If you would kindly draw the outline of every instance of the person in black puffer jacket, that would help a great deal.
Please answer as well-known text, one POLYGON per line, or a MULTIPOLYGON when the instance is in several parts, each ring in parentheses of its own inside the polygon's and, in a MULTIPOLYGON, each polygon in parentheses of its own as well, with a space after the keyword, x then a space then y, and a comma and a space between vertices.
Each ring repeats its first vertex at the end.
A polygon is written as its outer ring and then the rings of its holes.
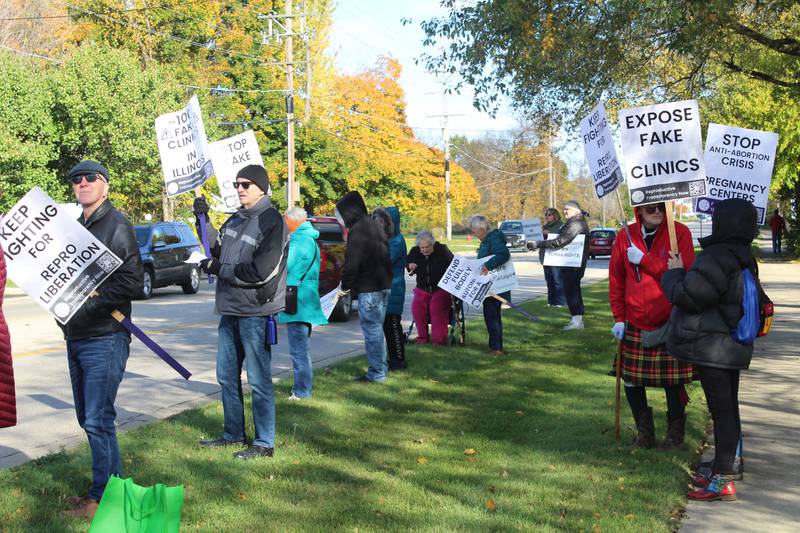
POLYGON ((679 255, 673 254, 668 263, 669 270, 662 277, 661 284, 667 298, 673 305, 666 345, 669 353, 679 360, 693 363, 697 369, 713 421, 715 446, 715 459, 709 476, 696 476, 694 482, 698 488, 689 492, 688 497, 693 500, 736 500, 736 491, 732 477, 735 473, 734 460, 740 437, 738 391, 740 370, 748 369, 753 351, 753 345, 739 343, 732 334, 743 314, 742 305, 744 295, 743 270, 748 268, 758 280, 757 264, 750 246, 757 233, 757 217, 755 208, 743 199, 727 199, 715 205, 712 223, 712 234, 699 240, 703 250, 697 257, 691 269, 686 273, 679 255))
POLYGON ((412 315, 418 331, 417 343, 425 344, 429 341, 428 328, 428 322, 431 326, 430 339, 433 344, 446 346, 448 329, 451 298, 450 294, 437 285, 447 270, 453 258, 453 254, 446 245, 437 242, 430 231, 424 230, 417 233, 416 244, 408 254, 407 267, 410 275, 416 277, 416 287, 413 292, 412 315))

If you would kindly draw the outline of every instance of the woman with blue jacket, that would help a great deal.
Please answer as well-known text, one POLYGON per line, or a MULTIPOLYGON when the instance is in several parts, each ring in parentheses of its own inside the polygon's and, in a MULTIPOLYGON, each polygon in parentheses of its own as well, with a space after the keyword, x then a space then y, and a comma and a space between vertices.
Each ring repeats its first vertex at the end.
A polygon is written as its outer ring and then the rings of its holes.
POLYGON ((400 231, 400 214, 397 207, 386 207, 373 210, 373 216, 384 229, 387 235, 389 253, 392 270, 392 283, 383 328, 387 346, 388 366, 390 370, 398 370, 406 368, 403 333, 401 320, 405 299, 405 276, 404 272, 407 254, 407 248, 405 240, 400 231))
MULTIPOLYGON (((474 215, 469 220, 469 226, 471 231, 481 242, 477 252, 477 258, 490 257, 482 266, 481 274, 486 275, 489 271, 497 268, 506 263, 511 258, 507 247, 505 235, 498 229, 491 230, 487 218, 481 215, 474 215)), ((489 354, 499 356, 504 354, 503 350, 501 304, 499 300, 490 296, 483 300, 483 313, 489 336, 489 354)), ((511 299, 510 290, 497 295, 507 300, 511 299)))
POLYGON ((312 359, 307 348, 312 326, 328 324, 327 320, 321 309, 319 294, 320 253, 316 240, 320 234, 307 220, 307 213, 303 208, 292 207, 283 216, 290 233, 286 286, 297 286, 297 310, 294 314, 280 313, 278 317, 279 323, 286 323, 290 354, 292 359, 294 380, 290 400, 299 400, 310 397, 312 393, 313 375, 312 359))

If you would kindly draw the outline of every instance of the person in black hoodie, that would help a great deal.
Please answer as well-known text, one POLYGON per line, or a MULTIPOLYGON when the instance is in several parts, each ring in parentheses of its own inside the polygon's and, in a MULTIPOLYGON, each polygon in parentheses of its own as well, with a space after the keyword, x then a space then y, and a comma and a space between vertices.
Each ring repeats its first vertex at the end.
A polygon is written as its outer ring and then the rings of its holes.
POLYGON ((710 475, 694 477, 695 490, 688 492, 688 499, 707 501, 736 499, 734 460, 740 437, 738 391, 740 371, 749 367, 754 345, 739 343, 732 334, 743 314, 742 304, 744 296, 743 269, 749 269, 757 280, 759 271, 750 246, 757 233, 757 216, 754 206, 743 199, 727 199, 715 205, 712 221, 712 234, 699 240, 703 249, 688 272, 684 271, 681 257, 673 253, 668 262, 668 270, 662 277, 661 284, 667 299, 674 305, 666 345, 669 353, 679 360, 693 363, 697 369, 712 418, 715 444, 715 458, 710 475))
POLYGON ((411 276, 416 276, 416 287, 413 292, 412 315, 418 331, 417 343, 424 344, 428 342, 428 322, 431 326, 431 343, 438 345, 446 345, 451 301, 451 295, 443 289, 437 286, 453 259, 453 254, 446 245, 437 242, 430 231, 424 230, 419 232, 416 238, 416 244, 409 253, 407 259, 407 268, 411 276))
POLYGON ((388 372, 386 347, 384 341, 383 325, 393 277, 386 233, 376 220, 369 216, 363 199, 358 192, 351 191, 346 193, 336 205, 336 218, 349 229, 344 265, 342 270, 340 296, 349 294, 358 301, 359 320, 364 334, 368 369, 366 374, 357 377, 356 381, 371 382, 384 382, 388 372))

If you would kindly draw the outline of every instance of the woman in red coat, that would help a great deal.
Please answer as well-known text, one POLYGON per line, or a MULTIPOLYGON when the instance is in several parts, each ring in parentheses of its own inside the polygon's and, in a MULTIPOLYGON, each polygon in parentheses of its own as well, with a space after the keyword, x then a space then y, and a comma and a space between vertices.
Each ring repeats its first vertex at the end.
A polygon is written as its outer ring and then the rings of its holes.
MULTIPOLYGON (((662 447, 667 449, 681 446, 684 440, 686 416, 685 408, 688 398, 683 385, 696 379, 692 365, 677 360, 667 353, 664 343, 665 339, 660 333, 670 317, 672 306, 667 300, 660 286, 661 277, 666 272, 670 246, 664 203, 635 207, 636 223, 629 226, 632 244, 623 230, 615 240, 609 267, 609 299, 615 322, 611 334, 622 343, 623 363, 622 377, 625 383, 625 391, 637 428, 636 447, 652 448, 656 445, 652 408, 648 407, 645 387, 661 387, 666 393, 668 429, 662 447)), ((676 222, 675 227, 679 253, 687 270, 695 260, 692 237, 688 227, 676 222)))
POLYGON ((0 247, 0 428, 14 426, 16 422, 15 392, 9 330, 3 314, 2 308, 3 298, 6 281, 6 267, 2 247, 0 247))

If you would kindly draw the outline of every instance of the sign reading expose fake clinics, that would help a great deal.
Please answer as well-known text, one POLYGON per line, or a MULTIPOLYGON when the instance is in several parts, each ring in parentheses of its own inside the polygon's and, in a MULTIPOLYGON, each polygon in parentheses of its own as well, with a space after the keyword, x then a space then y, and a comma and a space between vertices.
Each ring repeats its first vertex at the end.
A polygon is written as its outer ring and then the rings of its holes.
POLYGON ((614 191, 623 180, 620 165, 617 158, 612 135, 608 123, 608 119, 603 104, 599 103, 591 112, 591 113, 580 122, 580 126, 584 149, 598 198, 602 198, 607 194, 614 191))
POLYGON ((702 213, 713 213, 715 203, 728 198, 742 198, 753 204, 757 211, 759 224, 764 224, 770 186, 779 134, 711 123, 707 131, 705 158, 706 180, 706 194, 696 199, 695 210, 702 213))
POLYGON ((475 259, 469 259, 455 255, 447 270, 439 282, 438 286, 475 308, 481 308, 483 301, 491 290, 494 275, 480 275, 481 267, 489 258, 475 259))
POLYGON ((65 324, 91 294, 122 262, 76 220, 63 210, 45 193, 37 187, 28 192, 0 221, 0 242, 4 250, 9 277, 40 305, 53 314, 60 323, 65 324))
POLYGON ((253 130, 248 130, 240 134, 218 141, 209 144, 210 154, 225 210, 229 212, 235 211, 240 205, 238 194, 233 185, 239 170, 248 165, 263 165, 263 160, 253 130))
MULTIPOLYGON (((567 245, 559 249, 546 249, 543 264, 545 266, 574 267, 581 267, 583 256, 583 252, 586 235, 580 233, 567 245)), ((547 239, 553 239, 559 236, 556 234, 550 234, 547 239)))
POLYGON ((193 95, 186 107, 177 112, 164 114, 156 118, 155 126, 158 137, 158 144, 167 194, 173 196, 189 191, 203 184, 213 173, 213 169, 198 99, 193 95))
POLYGON ((619 110, 622 145, 626 169, 626 180, 630 194, 630 201, 633 206, 706 195, 706 187, 699 111, 696 99, 683 101, 619 110))

